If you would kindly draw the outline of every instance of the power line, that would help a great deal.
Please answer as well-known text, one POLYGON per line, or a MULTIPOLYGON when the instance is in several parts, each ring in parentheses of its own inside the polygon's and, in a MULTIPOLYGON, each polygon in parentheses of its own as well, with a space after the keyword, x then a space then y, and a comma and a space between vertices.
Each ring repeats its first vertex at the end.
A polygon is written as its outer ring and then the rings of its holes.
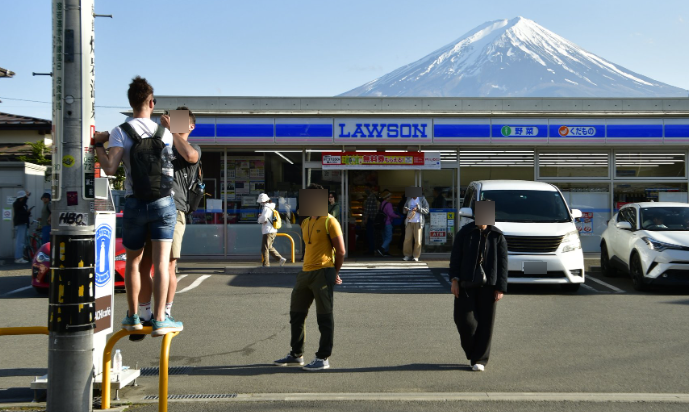
MULTIPOLYGON (((0 99, 2 99, 20 101, 39 103, 46 104, 52 104, 52 102, 38 101, 34 100, 24 99, 5 97, 0 96, 0 99)), ((129 109, 129 107, 117 106, 105 106, 97 105, 94 107, 104 108, 125 109, 129 109)))

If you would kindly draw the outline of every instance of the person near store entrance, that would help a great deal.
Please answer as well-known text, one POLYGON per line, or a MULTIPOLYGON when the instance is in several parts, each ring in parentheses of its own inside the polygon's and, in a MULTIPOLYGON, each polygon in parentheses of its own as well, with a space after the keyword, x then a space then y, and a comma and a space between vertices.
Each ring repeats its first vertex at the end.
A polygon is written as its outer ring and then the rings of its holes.
POLYGON ((310 215, 301 223, 302 235, 306 243, 305 257, 302 271, 298 273, 295 285, 292 291, 290 303, 291 350, 285 357, 274 361, 275 365, 281 366, 304 365, 305 321, 310 307, 315 299, 318 325, 321 334, 319 347, 314 360, 301 368, 308 371, 324 370, 330 367, 329 357, 332 353, 334 334, 333 298, 334 286, 342 283, 339 274, 345 255, 345 246, 341 228, 337 218, 327 214, 327 192, 321 185, 312 184, 306 189, 300 190, 300 202, 302 213, 310 215))
POLYGON ((507 289, 508 275, 508 261, 507 242, 502 232, 494 226, 494 210, 481 211, 486 201, 475 202, 475 221, 468 223, 459 230, 455 238, 450 259, 449 276, 451 280, 451 292, 454 296, 454 319, 466 357, 470 362, 473 371, 484 371, 489 359, 497 302, 503 297, 507 289))
POLYGON ((365 189, 366 198, 364 204, 362 221, 366 228, 366 235, 369 254, 374 254, 376 246, 375 215, 376 216, 378 209, 377 195, 374 191, 370 182, 365 189))
POLYGON ((389 200, 392 194, 387 188, 381 195, 381 202, 380 209, 385 216, 385 221, 383 231, 383 241, 381 247, 375 251, 381 256, 390 256, 389 249, 392 238, 392 233, 393 229, 392 222, 394 218, 401 218, 394 211, 392 205, 389 200))
MULTIPOLYGON (((407 261, 411 260, 418 261, 421 253, 423 230, 425 221, 424 216, 429 213, 429 205, 426 199, 418 193, 408 194, 408 198, 403 210, 406 214, 405 225, 405 235, 403 249, 404 256, 403 260, 407 261)), ((408 188, 414 191, 420 191, 420 188, 408 188)))
POLYGON ((258 201, 261 205, 259 212, 258 223, 261 224, 262 235, 261 252, 263 267, 270 267, 270 257, 271 255, 279 260, 280 266, 284 266, 286 259, 272 246, 277 235, 277 230, 273 225, 275 204, 270 202, 270 199, 267 194, 261 193, 258 197, 258 201))
POLYGON ((337 218, 339 222, 341 220, 340 211, 340 205, 338 201, 337 203, 337 197, 336 193, 331 191, 330 193, 329 191, 328 204, 328 213, 333 216, 337 218))
POLYGON ((25 264, 30 262, 23 258, 24 246, 26 235, 30 221, 31 211, 34 207, 29 208, 27 205, 28 197, 32 194, 23 190, 19 190, 15 200, 13 203, 13 222, 15 230, 15 249, 14 253, 15 263, 25 264))

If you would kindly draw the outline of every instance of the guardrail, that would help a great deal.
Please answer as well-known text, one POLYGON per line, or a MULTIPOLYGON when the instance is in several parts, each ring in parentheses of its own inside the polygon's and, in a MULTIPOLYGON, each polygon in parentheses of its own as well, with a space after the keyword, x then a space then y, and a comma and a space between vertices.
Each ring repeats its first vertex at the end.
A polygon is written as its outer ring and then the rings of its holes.
POLYGON ((286 237, 290 240, 291 244, 291 262, 294 263, 295 263, 295 244, 293 238, 289 235, 285 233, 277 233, 277 236, 286 237))
MULTIPOLYGON (((105 410, 110 408, 110 398, 111 394, 110 383, 110 371, 112 352, 115 344, 123 337, 133 334, 150 334, 152 331, 152 327, 148 326, 140 330, 130 331, 122 329, 114 334, 108 341, 104 349, 103 358, 101 400, 101 409, 105 410)), ((180 333, 178 332, 172 332, 163 336, 161 347, 159 369, 159 406, 158 410, 161 412, 167 412, 168 384, 168 377, 169 357, 171 340, 180 333)))

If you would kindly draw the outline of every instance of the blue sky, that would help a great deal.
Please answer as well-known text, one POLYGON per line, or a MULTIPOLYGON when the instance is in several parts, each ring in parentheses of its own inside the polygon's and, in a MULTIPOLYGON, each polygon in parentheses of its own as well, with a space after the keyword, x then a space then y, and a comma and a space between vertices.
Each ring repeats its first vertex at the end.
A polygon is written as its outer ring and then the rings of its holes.
MULTIPOLYGON (((637 0, 580 0, 576 2, 555 0, 454 0, 346 0, 342 1, 312 0, 199 0, 195 1, 159 0, 96 0, 96 14, 114 14, 114 19, 96 18, 96 79, 97 129, 110 129, 124 119, 118 113, 127 107, 126 88, 133 75, 141 75, 151 82, 157 95, 258 96, 332 96, 342 93, 418 59, 458 38, 471 29, 487 21, 522 16, 531 19, 589 51, 633 71, 674 86, 689 89, 687 41, 689 37, 689 0, 657 0, 653 3, 637 0)), ((47 0, 0 1, 0 24, 4 38, 0 46, 0 67, 17 72, 13 79, 0 79, 0 111, 50 119, 50 104, 11 100, 21 99, 49 102, 51 81, 47 76, 32 76, 32 72, 51 72, 51 2, 47 0)))

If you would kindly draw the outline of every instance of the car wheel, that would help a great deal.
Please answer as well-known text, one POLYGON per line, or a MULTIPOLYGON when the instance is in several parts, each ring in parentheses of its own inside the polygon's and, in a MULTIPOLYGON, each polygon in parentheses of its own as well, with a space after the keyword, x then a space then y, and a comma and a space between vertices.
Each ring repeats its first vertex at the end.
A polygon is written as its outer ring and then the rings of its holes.
POLYGON ((562 284, 561 287, 563 291, 568 292, 577 292, 580 288, 581 284, 577 283, 575 284, 562 284))
POLYGON ((640 257, 636 254, 632 256, 630 264, 630 275, 632 279, 634 289, 638 291, 645 291, 649 289, 649 287, 643 280, 643 269, 641 263, 640 257))
POLYGON ((601 256, 600 261, 602 274, 607 277, 613 277, 617 276, 617 270, 611 266, 606 244, 604 242, 601 246, 601 256))

